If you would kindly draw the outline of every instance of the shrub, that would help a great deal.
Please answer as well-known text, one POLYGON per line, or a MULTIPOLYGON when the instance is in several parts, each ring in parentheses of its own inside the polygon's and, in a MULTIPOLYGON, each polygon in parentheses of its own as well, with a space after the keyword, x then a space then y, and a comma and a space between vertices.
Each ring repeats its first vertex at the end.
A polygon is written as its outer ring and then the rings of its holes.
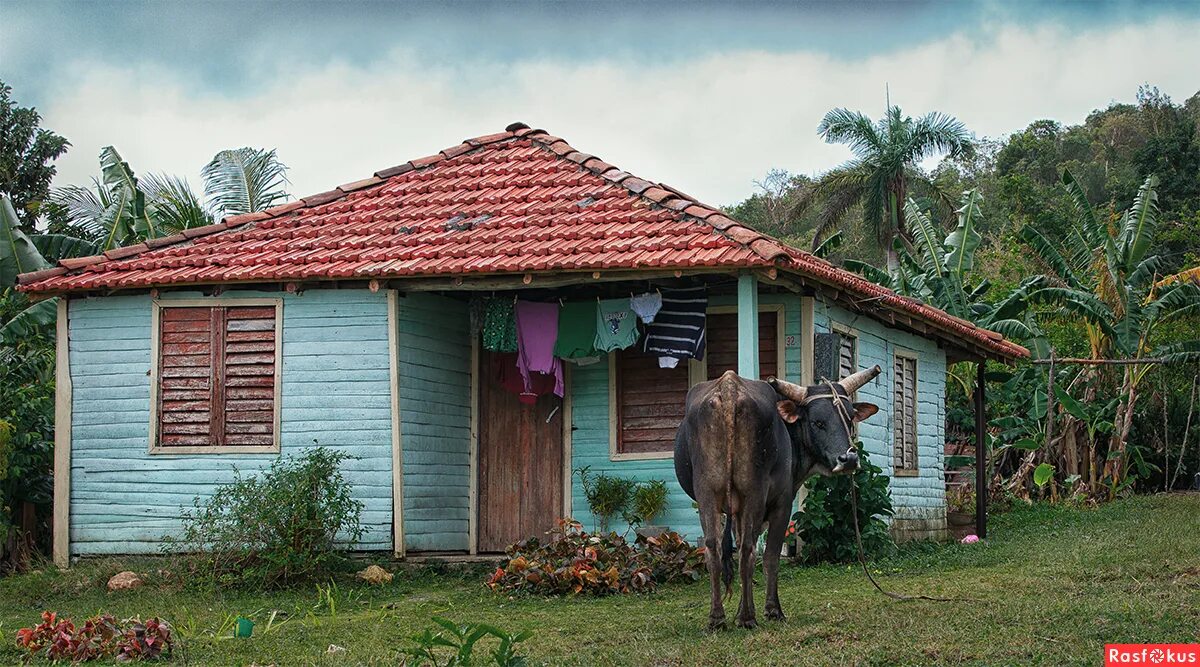
POLYGON ((631 500, 631 518, 640 524, 650 524, 662 513, 666 506, 668 493, 666 483, 662 480, 651 480, 637 485, 633 492, 631 500))
POLYGON ((800 556, 805 562, 849 562, 857 560, 858 554, 850 493, 852 480, 857 487, 858 501, 858 518, 865 554, 869 557, 886 553, 895 547, 883 517, 893 513, 889 488, 889 478, 882 474, 882 469, 870 462, 867 451, 858 442, 859 468, 854 474, 812 478, 806 484, 808 491, 803 510, 794 514, 793 519, 798 535, 804 541, 800 556))
POLYGON ((173 643, 170 625, 155 617, 144 622, 135 618, 118 622, 110 615, 99 615, 88 619, 78 628, 70 618, 59 618, 54 612, 42 612, 42 623, 30 628, 22 628, 17 633, 18 646, 26 650, 29 657, 41 656, 53 661, 83 662, 103 658, 112 658, 119 662, 153 659, 170 654, 173 643))
POLYGON ((680 580, 696 580, 704 567, 704 551, 685 542, 677 533, 669 532, 656 537, 639 537, 634 545, 614 533, 586 533, 578 522, 562 518, 557 528, 549 532, 545 543, 535 537, 520 542, 507 549, 508 558, 485 583, 495 592, 524 592, 543 595, 601 595, 649 591, 659 584, 680 580))
POLYGON ((516 654, 516 646, 533 635, 532 631, 527 630, 516 633, 510 633, 490 625, 473 623, 457 624, 444 618, 432 617, 433 621, 441 630, 426 629, 423 633, 412 637, 413 646, 401 650, 403 664, 415 667, 456 667, 474 665, 474 646, 482 639, 489 636, 498 640, 497 646, 489 653, 490 663, 500 667, 520 667, 526 664, 525 658, 516 654))
POLYGON ((588 466, 574 471, 579 475, 582 487, 590 509, 598 524, 600 532, 608 532, 610 518, 623 515, 629 504, 631 495, 636 484, 633 480, 611 476, 603 473, 592 475, 588 466))
POLYGON ((341 474, 340 465, 349 455, 317 447, 300 456, 277 459, 261 476, 243 477, 239 474, 235 481, 222 486, 207 500, 195 499, 194 509, 184 512, 184 529, 181 538, 167 540, 162 549, 200 552, 198 569, 220 583, 240 583, 256 586, 281 585, 325 575, 342 558, 334 539, 343 538, 347 547, 357 541, 363 533, 360 523, 363 504, 352 497, 351 488, 341 474))

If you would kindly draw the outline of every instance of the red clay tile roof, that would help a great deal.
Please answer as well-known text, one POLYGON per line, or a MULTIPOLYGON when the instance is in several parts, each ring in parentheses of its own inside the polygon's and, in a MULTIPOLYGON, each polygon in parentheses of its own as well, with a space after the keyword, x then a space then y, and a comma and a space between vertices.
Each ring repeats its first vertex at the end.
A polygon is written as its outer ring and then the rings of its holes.
POLYGON ((29 292, 63 292, 213 283, 455 276, 503 273, 648 269, 771 268, 793 271, 916 317, 1004 357, 1023 356, 1025 350, 966 322, 904 297, 749 228, 673 188, 637 178, 544 132, 515 123, 504 132, 471 139, 434 155, 377 172, 372 177, 261 212, 227 218, 220 223, 110 251, 101 256, 63 259, 58 267, 20 276, 20 289, 29 292))

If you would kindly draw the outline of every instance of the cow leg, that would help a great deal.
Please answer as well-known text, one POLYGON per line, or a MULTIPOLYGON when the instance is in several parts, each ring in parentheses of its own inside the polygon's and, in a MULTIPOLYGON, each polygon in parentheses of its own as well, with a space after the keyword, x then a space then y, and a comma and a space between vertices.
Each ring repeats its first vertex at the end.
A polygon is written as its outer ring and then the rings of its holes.
POLYGON ((785 616, 781 607, 778 596, 778 573, 782 548, 788 523, 791 507, 787 504, 781 504, 781 507, 775 509, 770 515, 763 562, 767 587, 765 610, 765 615, 768 620, 784 620, 785 616))
POLYGON ((699 500, 700 516, 706 550, 706 560, 710 576, 711 605, 708 626, 710 630, 724 629, 725 625, 725 612, 723 604, 722 585, 723 566, 722 561, 722 541, 723 527, 721 523, 721 515, 718 511, 716 500, 711 497, 699 500))
POLYGON ((744 508, 738 517, 738 552, 740 559, 741 596, 737 618, 737 627, 752 629, 757 626, 753 590, 753 582, 756 559, 756 547, 761 521, 762 509, 744 508))

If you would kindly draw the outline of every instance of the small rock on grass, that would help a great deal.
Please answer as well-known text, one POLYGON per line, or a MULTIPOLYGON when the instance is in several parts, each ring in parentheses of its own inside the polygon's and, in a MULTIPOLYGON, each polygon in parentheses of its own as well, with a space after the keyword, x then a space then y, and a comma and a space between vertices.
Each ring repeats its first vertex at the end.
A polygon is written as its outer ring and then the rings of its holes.
POLYGON ((142 586, 144 582, 137 574, 131 571, 123 571, 113 576, 107 583, 107 589, 110 591, 129 590, 142 586))
POLYGON ((379 585, 389 583, 393 580, 393 575, 378 565, 372 565, 357 573, 357 578, 373 585, 379 585))

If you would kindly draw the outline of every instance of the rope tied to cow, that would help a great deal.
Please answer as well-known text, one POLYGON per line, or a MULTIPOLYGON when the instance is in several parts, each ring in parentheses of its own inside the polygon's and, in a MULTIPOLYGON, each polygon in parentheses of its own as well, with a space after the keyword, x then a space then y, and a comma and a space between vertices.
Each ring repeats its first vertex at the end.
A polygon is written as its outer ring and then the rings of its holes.
MULTIPOLYGON (((890 598, 898 601, 923 600, 939 602, 981 602, 973 598, 955 597, 945 598, 925 595, 909 595, 888 591, 881 587, 870 572, 865 556, 858 517, 857 486, 853 473, 850 473, 850 481, 852 514, 857 550, 858 559, 863 572, 877 591, 890 598)), ((825 379, 830 391, 829 397, 834 404, 848 434, 852 433, 852 421, 844 401, 840 400, 832 381, 825 379)))

